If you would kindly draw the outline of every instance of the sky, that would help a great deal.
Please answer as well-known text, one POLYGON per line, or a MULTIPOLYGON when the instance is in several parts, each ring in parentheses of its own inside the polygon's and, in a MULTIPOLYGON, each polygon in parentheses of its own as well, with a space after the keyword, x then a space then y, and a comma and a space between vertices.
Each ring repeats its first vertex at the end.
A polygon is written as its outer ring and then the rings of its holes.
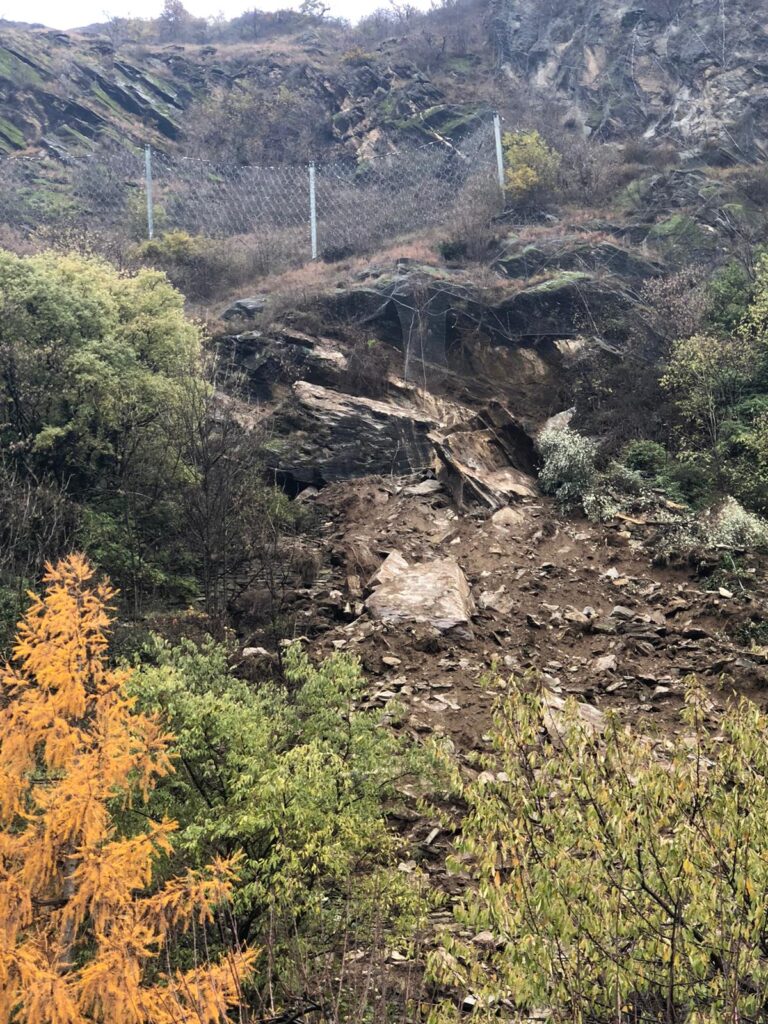
MULTIPOLYGON (((55 28, 66 29, 102 21, 109 15, 145 17, 156 17, 162 9, 163 0, 46 0, 0 0, 0 18, 44 24, 55 28)), ((185 7, 195 16, 210 16, 222 13, 229 19, 255 6, 262 10, 298 8, 300 0, 236 0, 184 0, 185 7)), ((353 21, 379 7, 386 6, 386 0, 327 0, 332 15, 353 21)), ((425 8, 429 7, 429 0, 411 0, 414 6, 425 8)))

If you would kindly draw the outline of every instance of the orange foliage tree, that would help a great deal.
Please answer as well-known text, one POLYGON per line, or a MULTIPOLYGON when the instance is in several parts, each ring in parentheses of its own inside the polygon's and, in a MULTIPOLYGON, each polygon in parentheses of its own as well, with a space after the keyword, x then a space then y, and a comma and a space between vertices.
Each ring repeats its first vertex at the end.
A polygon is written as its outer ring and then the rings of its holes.
POLYGON ((171 851, 172 822, 150 822, 137 834, 121 835, 112 816, 138 798, 145 800, 157 779, 171 771, 167 736, 157 719, 137 713, 125 691, 126 673, 108 668, 106 636, 114 590, 92 583, 93 572, 83 557, 74 555, 47 569, 44 596, 34 599, 18 631, 11 664, 0 670, 0 1023, 59 1024, 182 1024, 214 1024, 240 1002, 240 982, 254 960, 249 950, 212 962, 206 957, 183 969, 170 966, 169 941, 189 930, 192 951, 217 907, 228 900, 237 864, 218 860, 208 867, 153 887, 153 862, 171 851))

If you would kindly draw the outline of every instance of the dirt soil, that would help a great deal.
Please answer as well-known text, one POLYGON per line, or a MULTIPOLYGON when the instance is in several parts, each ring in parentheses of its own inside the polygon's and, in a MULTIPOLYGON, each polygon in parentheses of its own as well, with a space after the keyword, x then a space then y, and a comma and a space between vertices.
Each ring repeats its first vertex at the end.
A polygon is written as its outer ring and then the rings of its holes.
MULTIPOLYGON (((480 755, 490 750, 489 732, 494 706, 510 675, 537 674, 556 702, 571 696, 589 706, 585 718, 610 710, 667 748, 684 729, 681 719, 686 677, 695 672, 711 691, 710 725, 717 730, 720 709, 736 695, 745 695, 765 705, 768 692, 768 652, 743 641, 764 619, 767 593, 760 567, 745 571, 744 582, 724 576, 701 579, 693 568, 655 567, 646 543, 657 527, 648 522, 619 521, 605 526, 561 516, 548 498, 528 498, 497 512, 458 512, 447 494, 432 482, 433 493, 408 493, 418 481, 378 477, 331 485, 301 499, 313 503, 319 523, 318 541, 324 568, 316 583, 301 594, 297 610, 312 653, 319 658, 338 650, 358 655, 370 683, 365 706, 382 709, 382 727, 394 727, 419 740, 438 735, 451 741, 463 776, 470 779, 483 769, 480 755), (387 625, 373 620, 363 606, 371 577, 391 551, 399 551, 410 565, 454 557, 471 585, 475 609, 469 625, 442 632, 426 624, 387 625), (404 708, 403 716, 387 714, 390 701, 404 708)), ((472 939, 472 931, 454 921, 451 905, 464 898, 470 875, 448 872, 445 862, 461 829, 464 808, 448 797, 434 813, 425 811, 406 784, 388 817, 402 837, 401 870, 422 872, 439 899, 420 938, 417 972, 423 969, 423 954, 443 928, 472 939)), ((392 951, 386 967, 395 983, 406 989, 414 964, 392 951)))
POLYGON ((746 588, 737 580, 698 579, 694 568, 655 567, 645 544, 653 524, 621 521, 606 526, 560 516, 548 498, 524 499, 493 517, 487 513, 459 514, 443 491, 425 495, 407 493, 413 481, 371 478, 327 487, 312 500, 321 519, 320 542, 329 572, 307 597, 306 615, 313 620, 311 647, 318 655, 341 649, 359 655, 370 683, 370 703, 383 705, 395 697, 408 708, 407 727, 417 735, 432 732, 449 736, 460 753, 487 749, 486 736, 501 678, 536 671, 553 693, 574 697, 603 711, 613 709, 643 732, 672 738, 682 727, 678 715, 684 699, 684 679, 693 672, 711 688, 714 721, 718 707, 736 693, 766 703, 768 664, 766 652, 745 642, 745 628, 762 622, 766 604, 759 568, 746 588), (476 610, 469 628, 442 633, 426 624, 387 625, 371 620, 363 608, 367 581, 389 551, 397 550, 411 563, 455 557, 471 585, 476 610))

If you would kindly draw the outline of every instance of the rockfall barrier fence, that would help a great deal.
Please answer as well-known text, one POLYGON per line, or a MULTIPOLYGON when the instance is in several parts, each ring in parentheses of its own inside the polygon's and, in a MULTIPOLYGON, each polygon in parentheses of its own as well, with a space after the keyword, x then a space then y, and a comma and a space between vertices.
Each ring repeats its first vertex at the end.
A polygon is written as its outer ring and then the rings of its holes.
POLYGON ((21 233, 63 230, 101 231, 137 242, 175 229, 212 238, 270 239, 283 256, 297 260, 338 256, 372 247, 411 232, 447 223, 460 209, 465 217, 497 200, 503 190, 503 159, 499 118, 484 119, 473 132, 455 144, 442 140, 404 148, 368 161, 256 166, 235 166, 206 159, 180 158, 150 149, 102 148, 85 159, 47 163, 44 175, 30 159, 14 157, 0 161, 0 222, 21 233))

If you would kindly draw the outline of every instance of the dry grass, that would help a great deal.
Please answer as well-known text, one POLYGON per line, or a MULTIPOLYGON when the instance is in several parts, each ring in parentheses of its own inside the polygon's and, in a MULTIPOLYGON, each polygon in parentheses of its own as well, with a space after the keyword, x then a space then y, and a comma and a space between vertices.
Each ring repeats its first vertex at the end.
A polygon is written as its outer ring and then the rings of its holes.
MULTIPOLYGON (((315 300, 328 296, 337 288, 347 286, 354 276, 370 268, 394 266, 398 260, 407 259, 430 266, 437 266, 441 263, 437 249, 438 241, 434 234, 405 239, 391 244, 370 255, 353 257, 332 263, 315 260, 278 272, 251 279, 246 290, 253 294, 264 293, 270 297, 270 312, 274 315, 292 308, 310 308, 315 300)), ((244 294, 244 289, 240 288, 237 294, 230 294, 228 302, 244 294)))

